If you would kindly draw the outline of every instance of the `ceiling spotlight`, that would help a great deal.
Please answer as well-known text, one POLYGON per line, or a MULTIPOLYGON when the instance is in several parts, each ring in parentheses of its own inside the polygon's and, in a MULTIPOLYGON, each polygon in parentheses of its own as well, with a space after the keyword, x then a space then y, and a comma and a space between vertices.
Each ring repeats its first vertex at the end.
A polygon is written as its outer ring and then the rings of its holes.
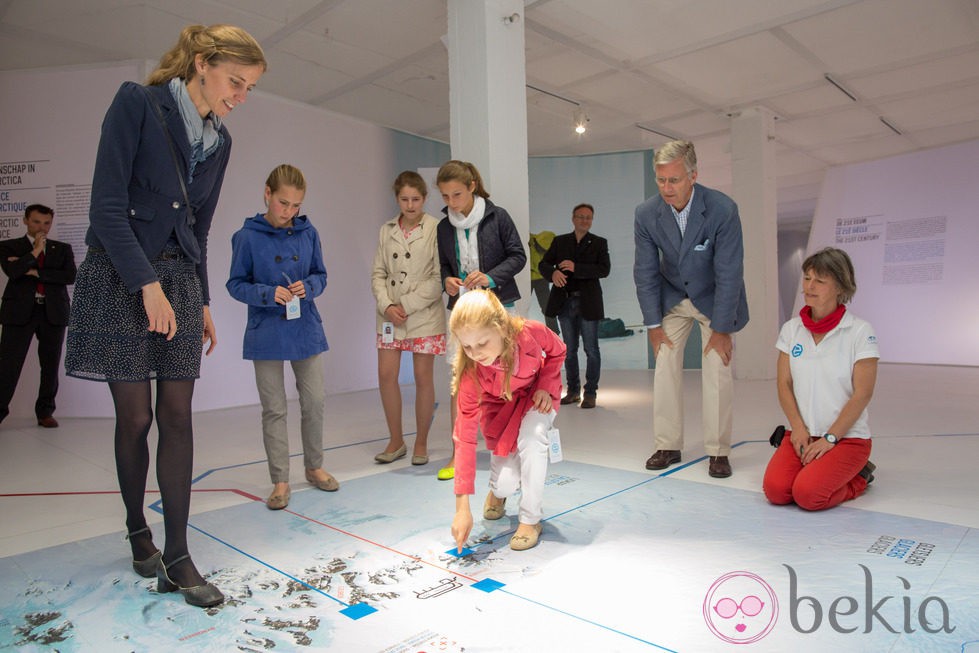
POLYGON ((583 108, 580 107, 574 110, 573 115, 574 129, 576 133, 580 135, 585 133, 587 129, 587 123, 591 120, 583 108))

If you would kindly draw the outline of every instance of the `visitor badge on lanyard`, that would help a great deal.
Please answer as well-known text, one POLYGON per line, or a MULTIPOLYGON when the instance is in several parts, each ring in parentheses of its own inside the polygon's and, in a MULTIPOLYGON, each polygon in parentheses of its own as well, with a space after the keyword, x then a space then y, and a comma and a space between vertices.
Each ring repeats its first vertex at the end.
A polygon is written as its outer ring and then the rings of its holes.
POLYGON ((550 463, 555 463, 563 461, 563 455, 561 446, 559 430, 555 428, 551 428, 547 433, 548 439, 548 450, 550 463))
MULTIPOLYGON (((286 319, 291 320, 300 318, 301 314, 300 303, 300 298, 294 295, 292 299, 285 304, 286 312, 286 319)), ((291 286, 293 282, 283 270, 282 275, 287 282, 288 286, 291 286)))

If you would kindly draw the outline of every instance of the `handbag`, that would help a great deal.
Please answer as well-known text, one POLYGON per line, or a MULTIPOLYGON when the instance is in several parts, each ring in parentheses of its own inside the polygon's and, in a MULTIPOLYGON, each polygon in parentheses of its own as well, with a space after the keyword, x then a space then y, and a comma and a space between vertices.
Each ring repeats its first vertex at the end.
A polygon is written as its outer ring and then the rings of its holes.
POLYGON ((782 439, 783 441, 785 435, 786 429, 784 425, 778 425, 768 440, 773 447, 777 448, 781 445, 782 439))

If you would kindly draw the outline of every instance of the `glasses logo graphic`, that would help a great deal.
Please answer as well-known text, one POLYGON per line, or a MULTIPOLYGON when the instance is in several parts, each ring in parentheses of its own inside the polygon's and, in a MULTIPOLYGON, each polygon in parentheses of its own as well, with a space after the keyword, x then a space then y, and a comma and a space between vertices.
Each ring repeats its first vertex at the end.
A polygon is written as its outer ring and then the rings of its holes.
POLYGON ((753 594, 743 598, 740 604, 732 599, 727 597, 720 599, 714 607, 714 611, 722 618, 727 619, 733 618, 739 609, 746 617, 753 617, 758 615, 764 607, 764 602, 753 594))
POLYGON ((774 591, 768 583, 753 573, 744 571, 737 571, 726 574, 715 581, 705 596, 703 612, 708 628, 719 638, 732 644, 748 644, 758 641, 770 633, 776 623, 778 615, 778 602, 774 591))

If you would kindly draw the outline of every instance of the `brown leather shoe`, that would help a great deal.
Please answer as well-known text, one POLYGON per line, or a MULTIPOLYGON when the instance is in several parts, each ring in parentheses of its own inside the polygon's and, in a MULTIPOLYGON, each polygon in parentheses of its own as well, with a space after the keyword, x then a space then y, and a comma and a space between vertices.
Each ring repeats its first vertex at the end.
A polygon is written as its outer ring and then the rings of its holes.
POLYGON ((657 470, 664 469, 672 465, 681 461, 681 452, 678 450, 658 450, 644 463, 647 470, 657 470))
POLYGON ((56 419, 52 416, 46 416, 48 417, 38 418, 37 422, 39 426, 46 428, 58 428, 59 424, 56 419))
POLYGON ((572 394, 568 393, 560 401, 560 405, 566 405, 579 403, 580 399, 580 395, 578 393, 572 394))
POLYGON ((726 478, 732 476, 732 470, 727 456, 711 456, 709 460, 709 476, 716 478, 726 478))
POLYGON ((591 395, 585 394, 579 408, 586 409, 590 409, 596 407, 596 395, 591 395))

